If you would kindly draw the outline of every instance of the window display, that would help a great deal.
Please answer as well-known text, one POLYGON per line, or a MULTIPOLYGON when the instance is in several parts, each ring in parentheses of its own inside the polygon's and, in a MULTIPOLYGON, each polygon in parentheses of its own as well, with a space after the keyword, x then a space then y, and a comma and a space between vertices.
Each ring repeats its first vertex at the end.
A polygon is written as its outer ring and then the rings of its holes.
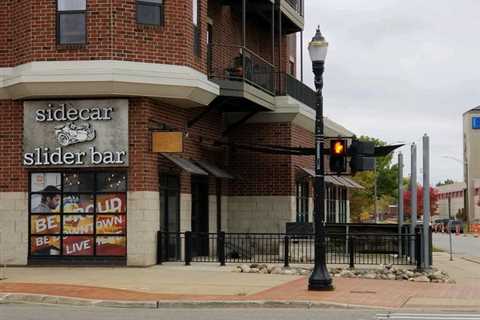
POLYGON ((30 178, 30 257, 62 256, 75 257, 92 257, 96 256, 109 257, 121 257, 126 256, 126 201, 127 181, 126 172, 78 172, 72 173, 31 173, 30 178))

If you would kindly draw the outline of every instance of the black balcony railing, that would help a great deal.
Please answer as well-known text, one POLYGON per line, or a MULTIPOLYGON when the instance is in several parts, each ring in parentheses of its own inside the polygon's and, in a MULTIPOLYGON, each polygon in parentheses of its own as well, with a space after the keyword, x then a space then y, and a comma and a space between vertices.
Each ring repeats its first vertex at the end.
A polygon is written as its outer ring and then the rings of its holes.
POLYGON ((295 9, 298 14, 303 17, 304 15, 304 0, 285 0, 285 2, 289 4, 293 9, 295 9))
MULTIPOLYGON (((247 233, 197 233, 193 232, 177 233, 170 233, 158 232, 158 262, 169 261, 184 261, 186 265, 195 262, 218 262, 223 265, 227 263, 282 263, 286 265, 291 263, 312 264, 314 260, 314 234, 247 233)), ((356 264, 369 265, 389 264, 402 265, 420 265, 421 255, 417 254, 414 259, 408 255, 409 243, 413 242, 416 246, 416 253, 420 252, 421 234, 419 233, 412 235, 406 234, 348 233, 327 233, 325 241, 326 247, 326 263, 331 264, 345 264, 353 268, 356 264)))
POLYGON ((310 107, 315 109, 316 103, 316 92, 308 86, 294 77, 288 74, 284 73, 280 73, 277 78, 276 86, 277 90, 276 94, 279 96, 290 96, 310 107))
POLYGON ((212 44, 210 46, 208 59, 209 69, 209 78, 221 80, 243 81, 275 96, 275 67, 270 63, 252 51, 242 46, 212 44))

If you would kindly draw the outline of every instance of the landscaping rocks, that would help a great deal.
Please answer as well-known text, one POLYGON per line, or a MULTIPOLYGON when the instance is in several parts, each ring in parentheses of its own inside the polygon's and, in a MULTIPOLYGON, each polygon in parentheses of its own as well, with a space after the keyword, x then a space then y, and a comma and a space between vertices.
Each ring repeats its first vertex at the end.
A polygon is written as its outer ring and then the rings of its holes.
MULTIPOLYGON (((440 270, 434 268, 430 270, 421 272, 416 270, 406 269, 401 268, 390 265, 381 265, 380 268, 370 269, 330 268, 331 277, 352 278, 375 279, 379 280, 402 281, 444 283, 455 283, 455 281, 449 278, 448 274, 440 270)), ((268 264, 243 264, 235 267, 234 272, 245 273, 273 274, 282 275, 289 275, 308 276, 311 272, 314 266, 290 267, 285 267, 278 265, 268 264)))

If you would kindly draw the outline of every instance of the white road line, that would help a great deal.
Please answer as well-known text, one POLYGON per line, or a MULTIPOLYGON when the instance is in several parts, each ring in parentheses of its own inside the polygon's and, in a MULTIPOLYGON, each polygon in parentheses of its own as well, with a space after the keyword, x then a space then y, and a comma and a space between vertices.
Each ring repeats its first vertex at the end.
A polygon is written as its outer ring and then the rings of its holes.
POLYGON ((389 319, 393 319, 420 320, 480 320, 480 314, 377 314, 377 320, 389 319))

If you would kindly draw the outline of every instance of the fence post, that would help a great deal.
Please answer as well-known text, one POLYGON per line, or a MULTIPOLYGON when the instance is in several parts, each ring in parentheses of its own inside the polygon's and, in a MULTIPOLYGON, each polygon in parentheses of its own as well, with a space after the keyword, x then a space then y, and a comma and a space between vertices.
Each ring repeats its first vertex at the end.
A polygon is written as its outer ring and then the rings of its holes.
POLYGON ((163 261, 162 243, 162 233, 163 232, 159 231, 157 233, 157 264, 161 265, 163 261))
POLYGON ((355 255, 354 244, 354 240, 352 236, 350 236, 348 240, 349 246, 349 267, 350 269, 354 269, 355 265, 355 255))
POLYGON ((284 239, 284 265, 285 267, 289 267, 289 236, 285 236, 284 239))
POLYGON ((417 270, 422 270, 422 254, 421 247, 422 245, 421 232, 418 228, 416 231, 415 238, 415 258, 416 262, 417 270))
POLYGON ((224 233, 223 231, 218 234, 218 241, 217 248, 218 258, 221 266, 225 266, 225 231, 224 233))
POLYGON ((192 235, 191 231, 186 231, 185 234, 185 265, 188 266, 191 264, 192 246, 192 235))

